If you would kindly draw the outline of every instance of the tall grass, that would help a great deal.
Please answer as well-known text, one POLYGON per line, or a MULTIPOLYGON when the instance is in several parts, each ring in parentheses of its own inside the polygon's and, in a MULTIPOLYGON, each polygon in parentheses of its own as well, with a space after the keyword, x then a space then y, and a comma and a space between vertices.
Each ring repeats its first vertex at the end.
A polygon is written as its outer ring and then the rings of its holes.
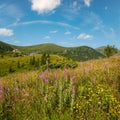
POLYGON ((84 62, 80 62, 78 67, 75 69, 68 69, 60 70, 62 69, 53 70, 49 69, 41 72, 37 71, 33 71, 24 73, 17 73, 0 78, 0 120, 119 120, 120 118, 120 57, 114 57, 114 58, 99 60, 84 62))

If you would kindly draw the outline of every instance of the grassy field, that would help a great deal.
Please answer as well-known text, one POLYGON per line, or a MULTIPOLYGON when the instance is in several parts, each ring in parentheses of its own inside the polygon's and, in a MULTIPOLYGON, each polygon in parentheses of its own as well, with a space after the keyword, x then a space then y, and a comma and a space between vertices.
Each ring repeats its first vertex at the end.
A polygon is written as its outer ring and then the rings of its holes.
POLYGON ((40 70, 13 73, 3 77, 0 77, 0 120, 120 120, 120 57, 110 57, 112 58, 97 60, 93 60, 85 62, 79 62, 77 68, 73 69, 48 69, 44 71, 38 71, 40 70))

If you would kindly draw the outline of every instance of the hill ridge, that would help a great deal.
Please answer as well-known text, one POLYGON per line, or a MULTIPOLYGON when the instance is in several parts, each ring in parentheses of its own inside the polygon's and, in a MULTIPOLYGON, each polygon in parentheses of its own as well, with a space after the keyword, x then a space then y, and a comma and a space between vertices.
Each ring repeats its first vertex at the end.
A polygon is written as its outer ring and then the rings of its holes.
MULTIPOLYGON (((42 53, 53 54, 61 55, 63 56, 74 59, 74 60, 83 61, 94 59, 96 59, 105 57, 104 55, 93 48, 92 48, 88 46, 69 47, 65 47, 61 46, 51 43, 44 43, 46 44, 41 44, 30 46, 18 46, 7 44, 8 46, 12 48, 11 50, 10 48, 11 52, 13 48, 14 49, 17 49, 23 53, 26 54, 35 53, 44 54, 42 53)), ((5 44, 6 46, 6 43, 2 42, 2 46, 3 45, 5 44)))

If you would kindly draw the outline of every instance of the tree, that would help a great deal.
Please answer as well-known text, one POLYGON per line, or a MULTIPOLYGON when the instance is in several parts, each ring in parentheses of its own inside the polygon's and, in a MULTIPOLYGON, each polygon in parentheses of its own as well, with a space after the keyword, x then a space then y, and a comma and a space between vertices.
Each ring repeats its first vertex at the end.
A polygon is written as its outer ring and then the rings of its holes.
POLYGON ((4 56, 5 55, 1 54, 1 58, 4 58, 4 56))
POLYGON ((20 68, 20 61, 18 61, 17 64, 17 68, 20 68))
POLYGON ((107 45, 107 46, 104 50, 105 55, 108 57, 109 57, 117 53, 118 51, 117 47, 116 49, 115 46, 111 46, 107 45))
POLYGON ((30 65, 35 65, 35 56, 31 57, 33 58, 30 58, 30 65))
POLYGON ((41 59, 41 65, 45 65, 46 63, 46 54, 42 54, 41 59))
POLYGON ((41 65, 45 65, 50 63, 50 55, 48 54, 44 54, 46 53, 42 54, 41 59, 41 65))

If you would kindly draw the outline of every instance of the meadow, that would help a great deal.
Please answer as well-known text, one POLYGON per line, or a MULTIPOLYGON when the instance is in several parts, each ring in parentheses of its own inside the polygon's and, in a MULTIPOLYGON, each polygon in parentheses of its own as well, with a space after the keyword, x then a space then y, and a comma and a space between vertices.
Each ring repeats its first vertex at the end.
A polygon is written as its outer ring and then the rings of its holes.
POLYGON ((49 69, 42 70, 40 69, 28 71, 21 71, 6 75, 7 76, 0 77, 0 120, 120 120, 120 56, 113 56, 115 57, 101 59, 97 60, 92 60, 84 62, 77 62, 78 66, 75 68, 67 68, 49 69))
POLYGON ((20 72, 24 72, 34 70, 43 70, 48 68, 48 67, 53 69, 54 68, 64 68, 65 66, 72 67, 76 67, 77 65, 77 63, 71 59, 66 58, 66 57, 50 54, 50 56, 48 53, 49 58, 47 58, 47 53, 46 56, 42 57, 44 54, 27 55, 21 55, 19 56, 15 54, 11 53, 11 54, 9 53, 8 55, 4 55, 3 58, 1 55, 0 62, 0 77, 5 76, 11 73, 20 72), (47 61, 47 65, 46 63, 47 61), (49 67, 48 65, 49 63, 49 67))

